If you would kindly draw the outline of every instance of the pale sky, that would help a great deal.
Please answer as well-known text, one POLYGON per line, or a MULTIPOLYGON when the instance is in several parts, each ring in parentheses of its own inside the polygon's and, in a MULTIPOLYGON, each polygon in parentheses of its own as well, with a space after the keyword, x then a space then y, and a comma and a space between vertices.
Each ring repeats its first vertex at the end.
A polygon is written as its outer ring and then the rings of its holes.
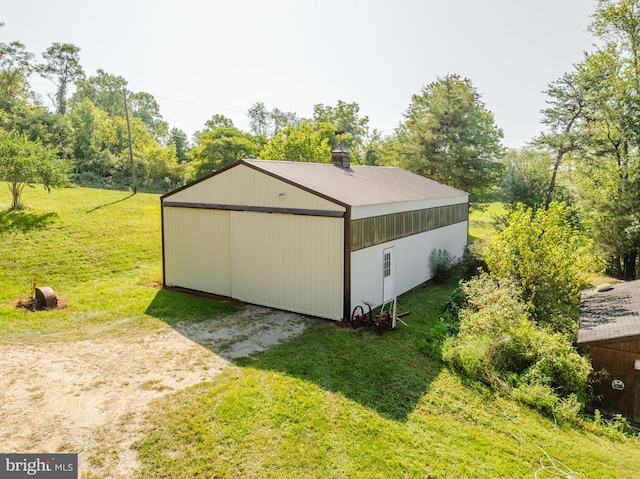
MULTIPOLYGON (((310 118, 314 104, 335 105, 338 100, 359 103, 361 116, 369 116, 370 126, 388 135, 400 124, 412 98, 426 85, 451 73, 469 78, 504 132, 504 146, 519 147, 542 131, 540 110, 546 107, 544 89, 582 60, 584 51, 592 51, 595 40, 587 30, 596 0, 226 0, 114 0, 97 2, 92 0, 4 0, 0 12, 0 42, 20 41, 41 62, 41 53, 54 42, 72 43, 80 48, 80 60, 88 76, 95 75, 98 68, 127 79, 130 90, 152 93, 160 105, 163 118, 190 135, 215 113, 225 114, 241 129, 248 131, 247 110, 255 102, 310 118)), ((53 84, 34 75, 32 84, 43 96, 56 90, 53 84)))

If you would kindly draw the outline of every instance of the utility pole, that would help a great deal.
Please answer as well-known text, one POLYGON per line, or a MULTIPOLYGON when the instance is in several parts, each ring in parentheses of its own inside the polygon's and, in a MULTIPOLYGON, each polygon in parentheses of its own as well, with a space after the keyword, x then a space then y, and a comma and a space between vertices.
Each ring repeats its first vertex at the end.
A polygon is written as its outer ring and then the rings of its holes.
POLYGON ((132 141, 130 125, 128 109, 126 94, 126 90, 123 90, 125 111, 129 144, 129 154, 131 163, 132 179, 132 184, 133 194, 137 194, 137 177, 136 172, 133 155, 132 145, 132 141))

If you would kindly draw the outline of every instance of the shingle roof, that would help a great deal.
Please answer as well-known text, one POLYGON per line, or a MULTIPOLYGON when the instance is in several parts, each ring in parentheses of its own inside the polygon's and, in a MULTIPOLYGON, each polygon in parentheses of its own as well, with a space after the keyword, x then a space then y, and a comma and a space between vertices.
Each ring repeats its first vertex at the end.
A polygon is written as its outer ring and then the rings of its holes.
POLYGON ((640 280, 612 285, 611 289, 599 292, 595 289, 584 291, 581 296, 580 321, 577 343, 579 345, 585 345, 620 341, 640 335, 640 280))
POLYGON ((259 160, 242 160, 241 162, 329 197, 350 206, 360 206, 441 198, 468 197, 468 193, 395 167, 361 166, 354 165, 347 169, 330 164, 259 160))

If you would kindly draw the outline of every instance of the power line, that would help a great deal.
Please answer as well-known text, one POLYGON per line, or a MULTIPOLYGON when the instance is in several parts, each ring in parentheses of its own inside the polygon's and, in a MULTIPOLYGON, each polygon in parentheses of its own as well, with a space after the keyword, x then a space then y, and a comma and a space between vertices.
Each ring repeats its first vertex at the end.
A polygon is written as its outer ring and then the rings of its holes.
POLYGON ((244 111, 233 109, 216 106, 208 105, 189 101, 179 100, 174 99, 165 97, 155 96, 155 98, 163 100, 195 106, 205 108, 232 112, 239 113, 247 113, 244 111))

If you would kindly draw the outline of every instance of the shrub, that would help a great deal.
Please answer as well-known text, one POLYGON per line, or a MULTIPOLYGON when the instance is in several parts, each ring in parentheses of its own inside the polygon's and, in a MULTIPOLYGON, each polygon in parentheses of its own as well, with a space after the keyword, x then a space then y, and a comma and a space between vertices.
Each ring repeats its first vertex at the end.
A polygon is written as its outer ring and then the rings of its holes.
POLYGON ((467 299, 466 292, 465 294, 463 284, 461 281, 458 286, 450 293, 446 300, 442 317, 440 318, 441 322, 447 324, 449 329, 452 325, 455 330, 449 332, 456 333, 459 331, 459 314, 462 308, 466 305, 467 299))
POLYGON ((465 279, 469 279, 480 273, 488 271, 486 263, 483 256, 484 244, 481 242, 474 242, 467 246, 464 251, 461 259, 458 265, 461 277, 465 279))
POLYGON ((429 264, 432 277, 432 280, 437 283, 442 283, 447 281, 451 277, 453 268, 455 264, 455 259, 448 251, 440 249, 434 249, 431 253, 429 259, 429 264))
POLYGON ((480 335, 466 338, 464 342, 459 340, 459 337, 451 336, 445 339, 442 346, 442 358, 446 362, 455 370, 467 377, 480 382, 488 386, 494 390, 502 390, 506 389, 507 385, 495 371, 492 364, 491 356, 488 352, 494 343, 494 339, 487 335, 480 335))
POLYGON ((495 277, 508 277, 516 279, 521 287, 524 299, 533 305, 536 320, 556 331, 571 332, 576 331, 571 316, 579 304, 579 294, 586 281, 582 273, 590 256, 587 252, 589 243, 572 224, 572 211, 563 204, 551 203, 548 210, 538 210, 526 209, 521 205, 511 214, 508 226, 496 237, 492 246, 484 250, 484 256, 491 275, 495 277))
POLYGON ((597 408, 594 412, 593 421, 584 421, 582 424, 585 429, 608 438, 622 443, 626 437, 635 435, 638 433, 621 414, 616 414, 610 419, 603 418, 600 411, 597 408))
POLYGON ((459 313, 461 328, 466 334, 491 334, 498 335, 506 330, 507 325, 513 326, 529 319, 530 307, 521 300, 522 292, 518 285, 515 281, 506 278, 497 280, 485 273, 463 284, 462 288, 466 297, 466 305, 459 313))
POLYGON ((495 280, 486 273, 463 284, 466 301, 459 313, 460 329, 458 336, 447 338, 442 347, 442 358, 455 369, 469 377, 482 382, 497 391, 511 394, 517 399, 537 409, 568 421, 575 417, 586 400, 589 392, 589 376, 591 369, 590 363, 575 350, 566 335, 536 326, 531 314, 532 309, 522 298, 522 291, 517 282, 507 279, 495 280))

